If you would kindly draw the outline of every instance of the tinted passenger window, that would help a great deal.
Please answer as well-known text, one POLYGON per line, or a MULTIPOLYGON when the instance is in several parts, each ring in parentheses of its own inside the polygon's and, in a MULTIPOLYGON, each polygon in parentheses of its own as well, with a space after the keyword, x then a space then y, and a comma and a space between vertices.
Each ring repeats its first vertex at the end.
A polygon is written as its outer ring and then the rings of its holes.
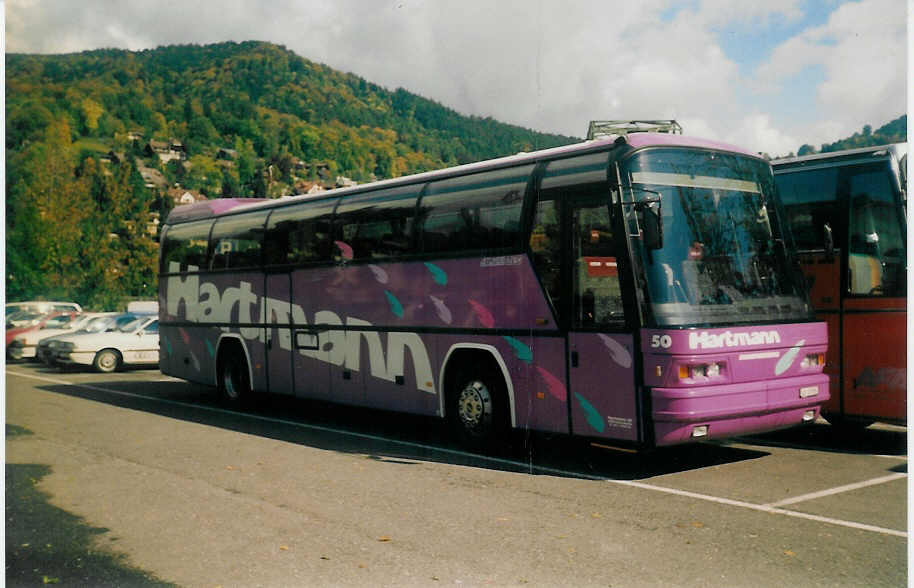
MULTIPOLYGON (((825 250, 825 225, 832 229, 833 239, 839 239, 839 209, 836 202, 838 179, 838 168, 823 169, 776 174, 775 179, 793 236, 798 250, 825 250)), ((836 246, 841 247, 836 241, 836 246)))
POLYGON ((333 211, 338 199, 332 199, 300 204, 275 210, 269 218, 265 240, 265 264, 270 265, 296 264, 331 260, 334 250, 331 234, 333 211))
POLYGON ((482 173, 430 183, 420 203, 420 218, 419 245, 422 252, 439 252, 459 250, 489 250, 521 246, 521 214, 527 183, 534 165, 519 167, 482 173))
POLYGON ((265 221, 268 211, 256 212, 222 218, 216 221, 211 237, 213 244, 210 269, 223 269, 256 267, 261 264, 261 255, 265 221))
POLYGON ((337 235, 352 251, 353 259, 373 259, 400 256, 410 253, 412 224, 416 214, 416 199, 422 186, 411 186, 406 188, 401 188, 363 194, 342 200, 337 209, 335 223, 339 229, 337 235))
POLYGON ((848 238, 848 279, 850 293, 877 296, 902 296, 906 290, 906 254, 900 209, 896 202, 887 164, 877 164, 854 166, 848 170, 848 192, 850 196, 850 212, 848 238))
POLYGON ((161 271, 164 273, 178 271, 196 271, 206 267, 206 263, 209 233, 213 221, 199 221, 168 226, 162 245, 162 266, 161 271))

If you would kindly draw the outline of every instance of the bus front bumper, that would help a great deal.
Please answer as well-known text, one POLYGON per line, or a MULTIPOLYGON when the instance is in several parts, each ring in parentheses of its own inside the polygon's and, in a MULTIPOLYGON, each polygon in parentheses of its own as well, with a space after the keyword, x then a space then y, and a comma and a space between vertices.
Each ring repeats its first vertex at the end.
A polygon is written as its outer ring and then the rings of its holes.
POLYGON ((653 388, 651 392, 655 445, 662 446, 766 432, 787 428, 815 421, 819 417, 821 405, 829 398, 827 375, 822 374, 766 381, 703 387, 675 388, 653 388))

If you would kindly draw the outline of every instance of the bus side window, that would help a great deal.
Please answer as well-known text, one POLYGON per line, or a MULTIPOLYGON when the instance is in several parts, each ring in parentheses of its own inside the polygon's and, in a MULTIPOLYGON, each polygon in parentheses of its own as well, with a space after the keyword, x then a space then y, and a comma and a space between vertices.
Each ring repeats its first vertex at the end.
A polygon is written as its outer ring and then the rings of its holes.
POLYGON ((264 232, 263 228, 268 211, 229 216, 218 220, 213 228, 212 235, 213 246, 211 252, 210 269, 230 269, 259 267, 261 263, 262 240, 264 232))
POLYGON ((495 250, 521 246, 521 216, 526 188, 534 166, 522 166, 431 182, 420 203, 419 236, 420 251, 427 253, 450 252, 464 250, 495 250))
POLYGON ((342 200, 336 212, 335 222, 342 241, 353 249, 353 259, 378 259, 407 255, 410 251, 412 226, 416 213, 416 201, 421 185, 414 185, 405 187, 363 194, 342 200))
POLYGON ((622 297, 614 241, 609 212, 608 191, 585 200, 573 203, 571 225, 573 277, 574 326, 581 327, 617 324, 624 320, 622 297))
POLYGON ((201 268, 206 268, 208 239, 212 221, 199 221, 169 226, 162 243, 162 273, 174 272, 173 266, 180 272, 188 272, 190 267, 201 268))
POLYGON ((270 215, 267 226, 264 245, 264 263, 269 266, 278 266, 305 263, 330 261, 332 255, 331 222, 336 199, 298 204, 276 210, 270 215))
MULTIPOLYGON (((834 238, 839 238, 841 222, 837 201, 838 168, 827 168, 818 170, 803 170, 778 174, 776 180, 786 214, 798 251, 824 251, 826 247, 826 224, 832 229, 834 238)), ((833 244, 836 248, 843 249, 843 245, 840 241, 833 244)))
POLYGON ((887 172, 883 165, 870 165, 854 167, 848 179, 848 184, 850 207, 848 229, 848 287, 851 294, 882 296, 899 296, 905 293, 906 255, 901 223, 887 172))
POLYGON ((537 203, 534 221, 529 243, 534 267, 551 302, 557 313, 562 314, 561 301, 561 264, 562 258, 560 213, 557 201, 553 199, 542 199, 537 203))

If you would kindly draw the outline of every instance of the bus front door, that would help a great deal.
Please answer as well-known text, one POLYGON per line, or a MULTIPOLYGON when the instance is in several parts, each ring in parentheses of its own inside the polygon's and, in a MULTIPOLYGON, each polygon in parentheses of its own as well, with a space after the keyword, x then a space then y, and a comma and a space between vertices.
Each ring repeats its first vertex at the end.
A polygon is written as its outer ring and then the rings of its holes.
POLYGON ((568 225, 571 235, 571 291, 572 311, 568 350, 572 434, 632 441, 639 439, 635 380, 634 339, 631 333, 626 334, 619 274, 609 210, 604 195, 570 200, 570 217, 568 225))

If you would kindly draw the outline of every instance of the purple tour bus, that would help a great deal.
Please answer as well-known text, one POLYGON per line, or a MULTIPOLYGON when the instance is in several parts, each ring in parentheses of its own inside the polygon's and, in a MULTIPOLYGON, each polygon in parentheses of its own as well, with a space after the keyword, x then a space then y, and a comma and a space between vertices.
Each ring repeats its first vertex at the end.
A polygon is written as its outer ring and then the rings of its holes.
POLYGON ((164 374, 217 387, 226 400, 240 404, 266 392, 445 418, 465 441, 478 447, 496 443, 512 429, 562 433, 617 447, 646 448, 780 429, 814 421, 829 393, 823 367, 827 341, 825 325, 815 321, 773 186, 772 170, 764 160, 740 148, 674 134, 633 133, 282 201, 215 200, 174 209, 162 233, 160 291, 160 367, 164 374))

